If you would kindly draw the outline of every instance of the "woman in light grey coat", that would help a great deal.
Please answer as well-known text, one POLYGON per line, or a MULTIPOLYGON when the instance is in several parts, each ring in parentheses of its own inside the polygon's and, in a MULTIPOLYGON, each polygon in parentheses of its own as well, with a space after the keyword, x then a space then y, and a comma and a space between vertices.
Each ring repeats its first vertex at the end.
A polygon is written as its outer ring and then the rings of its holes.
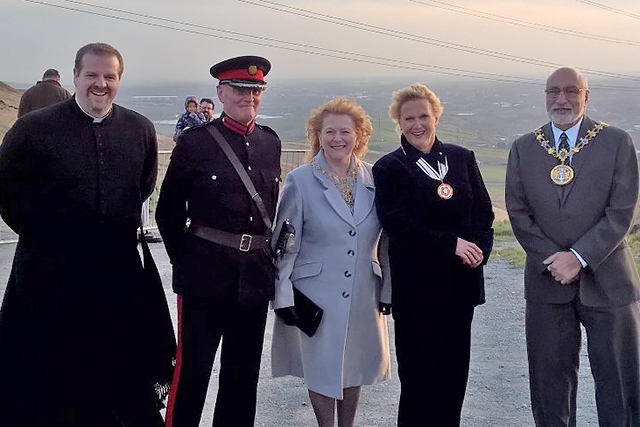
POLYGON ((288 220, 296 230, 294 246, 279 260, 274 305, 276 313, 272 343, 272 372, 274 376, 294 375, 304 377, 319 426, 334 426, 334 415, 337 405, 338 427, 353 426, 361 385, 369 385, 390 378, 390 355, 386 315, 390 312, 390 280, 386 262, 381 269, 378 255, 380 246, 381 229, 374 203, 374 185, 370 165, 360 160, 365 154, 372 128, 370 119, 358 104, 349 99, 339 98, 327 102, 312 113, 307 123, 307 135, 311 145, 310 162, 288 173, 278 207, 275 235, 279 234, 283 221, 288 220), (324 316, 315 335, 309 337, 295 327, 294 286, 324 310, 324 316))

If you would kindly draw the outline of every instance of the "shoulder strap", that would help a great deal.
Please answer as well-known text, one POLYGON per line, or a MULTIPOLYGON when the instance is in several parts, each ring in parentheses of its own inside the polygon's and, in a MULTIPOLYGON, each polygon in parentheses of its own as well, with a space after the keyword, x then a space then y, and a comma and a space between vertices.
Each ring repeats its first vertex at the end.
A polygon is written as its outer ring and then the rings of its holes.
POLYGON ((263 201, 254 186, 250 178, 244 169, 240 161, 231 147, 224 137, 213 125, 208 125, 207 129, 217 143, 228 158, 241 179, 251 198, 255 203, 262 217, 263 221, 269 230, 272 228, 272 224, 263 201))

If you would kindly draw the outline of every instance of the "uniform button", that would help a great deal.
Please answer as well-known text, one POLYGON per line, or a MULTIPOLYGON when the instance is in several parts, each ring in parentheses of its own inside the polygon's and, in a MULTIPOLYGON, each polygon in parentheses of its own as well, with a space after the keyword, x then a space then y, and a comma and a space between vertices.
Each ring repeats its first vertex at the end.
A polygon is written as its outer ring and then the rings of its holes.
POLYGON ((354 236, 356 235, 356 231, 352 229, 352 230, 349 231, 349 235, 353 237, 354 236))
POLYGON ((250 171, 253 169, 251 168, 253 167, 249 166, 246 168, 250 171))
POLYGON ((347 298, 351 295, 345 291, 342 292, 342 296, 343 298, 347 298))
POLYGON ((246 146, 250 146, 250 143, 248 142, 246 142, 246 146))
POLYGON ((217 179, 217 175, 212 175, 211 178, 212 180, 216 180, 217 179))
POLYGON ((353 256, 355 255, 355 252, 352 250, 348 250, 347 253, 348 255, 353 256))
POLYGON ((348 270, 344 272, 345 277, 349 278, 349 277, 353 276, 352 275, 348 270))
POLYGON ((250 223, 251 222, 253 221, 253 217, 251 215, 249 218, 250 223))

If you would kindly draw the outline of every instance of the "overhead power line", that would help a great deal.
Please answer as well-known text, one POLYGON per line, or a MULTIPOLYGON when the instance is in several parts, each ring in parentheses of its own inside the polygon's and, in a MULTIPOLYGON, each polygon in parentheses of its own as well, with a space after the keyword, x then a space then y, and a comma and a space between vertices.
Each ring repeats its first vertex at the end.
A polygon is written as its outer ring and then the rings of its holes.
POLYGON ((72 0, 64 0, 66 2, 142 18, 155 20, 159 22, 144 21, 127 17, 92 11, 35 0, 23 0, 27 2, 47 6, 138 24, 227 40, 241 42, 273 48, 287 50, 307 54, 328 57, 355 62, 366 63, 394 68, 466 77, 494 81, 517 83, 540 84, 540 80, 508 75, 459 69, 428 64, 419 63, 390 58, 379 57, 361 54, 354 52, 330 49, 312 45, 292 42, 204 26, 187 22, 168 19, 147 14, 143 14, 72 0), (227 35, 211 34, 202 30, 217 32, 227 35), (167 24, 185 26, 181 28, 167 24))
POLYGON ((622 15, 636 19, 640 19, 640 15, 619 9, 614 8, 594 1, 584 0, 575 0, 581 3, 585 4, 605 10, 618 14, 622 15))
MULTIPOLYGON (((517 26, 529 28, 547 32, 606 42, 634 46, 640 46, 640 41, 637 41, 600 35, 574 30, 554 27, 548 25, 525 21, 500 15, 494 14, 434 0, 408 0, 411 2, 417 3, 458 13, 517 26)), ((582 1, 585 3, 591 3, 593 2, 582 1)))
MULTIPOLYGON (((528 64, 540 67, 560 67, 566 65, 538 59, 529 58, 475 47, 436 39, 368 24, 362 22, 350 20, 305 9, 286 5, 268 0, 237 0, 237 1, 269 9, 345 27, 352 28, 368 32, 416 42, 473 54, 485 57, 491 57, 513 62, 528 64)), ((624 79, 634 81, 640 81, 640 76, 609 72, 586 68, 580 69, 594 75, 624 79)))
MULTIPOLYGON (((74 0, 63 0, 70 3, 136 17, 158 21, 154 22, 92 11, 59 5, 36 0, 23 0, 27 2, 117 20, 185 33, 210 37, 296 52, 305 54, 328 57, 337 59, 383 66, 394 68, 480 79, 490 81, 514 83, 523 83, 541 85, 541 80, 514 76, 453 68, 412 62, 389 58, 366 55, 353 52, 331 49, 305 44, 286 41, 199 25, 194 23, 174 20, 146 14, 141 14, 121 9, 111 8, 74 0), (218 32, 222 34, 212 34, 206 31, 218 32)), ((640 90, 638 87, 616 86, 599 86, 605 88, 628 90, 640 90)))

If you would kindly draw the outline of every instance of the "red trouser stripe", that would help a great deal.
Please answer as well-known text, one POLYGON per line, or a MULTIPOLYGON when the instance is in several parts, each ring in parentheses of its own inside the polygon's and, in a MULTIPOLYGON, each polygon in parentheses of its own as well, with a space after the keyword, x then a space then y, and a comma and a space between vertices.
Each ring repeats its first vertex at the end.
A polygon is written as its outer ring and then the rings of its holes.
POLYGON ((169 392, 165 421, 166 427, 172 427, 173 423, 173 414, 179 382, 180 374, 182 363, 182 296, 178 294, 177 299, 178 326, 177 341, 176 364, 174 368, 171 386, 169 392))

